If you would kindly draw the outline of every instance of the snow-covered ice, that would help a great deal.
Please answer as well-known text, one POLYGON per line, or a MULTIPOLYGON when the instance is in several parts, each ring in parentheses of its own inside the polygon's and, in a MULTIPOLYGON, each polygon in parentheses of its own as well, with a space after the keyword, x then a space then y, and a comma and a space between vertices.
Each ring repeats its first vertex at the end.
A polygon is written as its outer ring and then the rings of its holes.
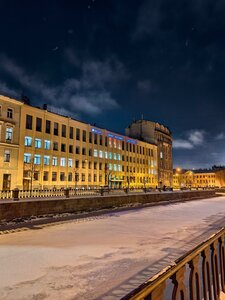
POLYGON ((96 217, 72 221, 68 223, 42 228, 38 226, 31 230, 0 236, 0 290, 1 300, 60 299, 119 299, 131 289, 136 287, 173 260, 211 234, 225 223, 225 197, 219 197, 210 199, 168 205, 164 205, 109 214, 96 217))

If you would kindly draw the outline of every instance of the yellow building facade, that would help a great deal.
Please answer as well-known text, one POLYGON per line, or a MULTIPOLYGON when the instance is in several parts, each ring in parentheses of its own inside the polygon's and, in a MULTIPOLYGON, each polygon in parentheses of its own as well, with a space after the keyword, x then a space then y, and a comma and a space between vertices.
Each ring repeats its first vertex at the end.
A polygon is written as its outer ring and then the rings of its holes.
POLYGON ((59 187, 82 187, 86 188, 103 186, 118 187, 128 186, 133 187, 154 187, 158 185, 158 158, 157 145, 153 143, 148 143, 134 139, 79 121, 51 112, 46 109, 38 108, 4 96, 0 96, 0 131, 1 135, 0 146, 0 189, 39 189, 59 187))
POLYGON ((173 179, 173 187, 176 188, 202 188, 219 187, 221 186, 218 180, 217 179, 216 172, 210 171, 202 171, 184 170, 180 170, 179 168, 176 170, 174 170, 173 179))

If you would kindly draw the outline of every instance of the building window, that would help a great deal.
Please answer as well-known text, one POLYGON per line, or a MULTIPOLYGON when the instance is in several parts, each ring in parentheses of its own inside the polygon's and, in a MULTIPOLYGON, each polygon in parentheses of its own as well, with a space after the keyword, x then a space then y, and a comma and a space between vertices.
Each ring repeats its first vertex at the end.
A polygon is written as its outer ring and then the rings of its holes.
POLYGON ((66 165, 66 158, 62 158, 61 156, 60 161, 60 166, 65 167, 66 165))
POLYGON ((73 127, 70 127, 69 130, 69 138, 72 139, 73 139, 73 127))
POLYGON ((97 174, 94 174, 94 182, 97 182, 97 174))
POLYGON ((92 165, 90 161, 88 164, 88 168, 91 169, 91 165, 92 165))
POLYGON ((76 140, 80 140, 80 129, 78 128, 76 128, 76 140))
POLYGON ((102 163, 99 163, 99 170, 102 170, 102 163))
POLYGON ((108 139, 109 138, 105 137, 105 145, 107 148, 108 144, 108 139))
POLYGON ((46 121, 46 125, 45 132, 49 134, 51 133, 51 121, 47 120, 46 121))
POLYGON ((50 150, 50 148, 51 142, 49 140, 45 140, 44 145, 44 149, 46 150, 50 150))
POLYGON ((89 132, 89 143, 92 143, 92 134, 93 133, 89 132))
POLYGON ((97 169, 97 162, 94 162, 94 169, 97 169))
POLYGON ((13 109, 9 108, 7 110, 7 118, 8 118, 12 119, 13 117, 13 109))
POLYGON ((68 161, 68 167, 72 167, 73 165, 73 159, 69 158, 68 161))
POLYGON ((88 182, 91 182, 91 174, 89 172, 88 177, 88 182))
POLYGON ((98 145, 97 144, 97 137, 98 137, 96 133, 94 135, 94 144, 98 145))
POLYGON ((31 161, 31 154, 27 153, 24 153, 24 163, 30 163, 31 161))
POLYGON ((84 161, 82 161, 82 168, 84 169, 86 165, 86 162, 84 161))
POLYGON ((99 157, 102 158, 103 158, 103 151, 100 150, 99 153, 99 157))
POLYGON ((44 156, 44 165, 49 165, 50 163, 50 156, 44 156))
POLYGON ((109 147, 112 147, 112 139, 113 138, 109 137, 109 147))
POLYGON ((83 147, 82 150, 82 155, 86 155, 86 148, 83 147))
POLYGON ((4 153, 4 162, 10 162, 10 150, 5 150, 4 153))
POLYGON ((85 142, 86 142, 86 131, 84 129, 82 132, 82 141, 85 142))
POLYGON ((118 161, 119 160, 121 160, 121 155, 119 153, 117 156, 118 161))
POLYGON ((13 129, 12 127, 6 127, 6 142, 11 142, 12 141, 13 129))
POLYGON ((114 171, 117 171, 117 166, 118 165, 114 164, 114 171))
POLYGON ((109 159, 112 159, 113 157, 112 152, 109 152, 109 159))
POLYGON ((57 166, 57 157, 53 157, 52 160, 52 166, 57 166))
POLYGON ((53 142, 53 150, 58 151, 58 142, 53 142))
POLYGON ((58 123, 54 122, 54 135, 58 136, 58 127, 59 127, 58 123))
POLYGON ((66 125, 63 124, 62 127, 62 132, 61 133, 62 137, 66 137, 66 125))
POLYGON ((34 174, 33 178, 34 176, 34 180, 39 180, 39 173, 40 172, 36 171, 35 170, 34 174))
POLYGON ((76 146, 76 154, 80 154, 80 147, 78 146, 76 146))
POLYGON ((94 157, 98 157, 98 150, 96 149, 94 149, 94 157))
POLYGON ((49 172, 45 171, 44 170, 43 181, 48 181, 48 176, 49 172))
POLYGON ((35 154, 34 157, 34 164, 39 165, 41 164, 41 155, 39 155, 35 154))
POLYGON ((2 114, 2 106, 0 106, 0 117, 2 114))
POLYGON ((10 190, 11 186, 11 174, 3 174, 3 190, 10 190))
POLYGON ((112 169, 112 164, 110 162, 109 167, 110 172, 112 169))
POLYGON ((89 156, 92 156, 92 150, 93 149, 89 148, 89 156))
POLYGON ((64 172, 60 172, 60 181, 65 181, 65 173, 64 172))
POLYGON ((102 145, 102 135, 100 135, 99 138, 99 144, 102 145))
POLYGON ((85 180, 85 175, 86 174, 82 173, 82 182, 86 181, 85 180))
POLYGON ((27 136, 25 136, 25 138, 24 145, 28 147, 31 147, 32 145, 32 138, 27 136))
POLYGON ((69 145, 69 153, 73 153, 73 145, 69 145))
POLYGON ((65 152, 66 150, 66 145, 65 144, 61 144, 61 152, 65 152))
POLYGON ((52 181, 57 181, 57 172, 52 172, 52 181))
POLYGON ((30 115, 26 115, 26 129, 28 129, 32 130, 32 125, 33 117, 30 115))
POLYGON ((79 168, 79 160, 76 160, 75 165, 76 168, 79 168))
POLYGON ((36 131, 41 132, 42 130, 42 119, 37 117, 36 120, 36 131))
POLYGON ((105 158, 108 159, 108 152, 105 152, 105 158))
POLYGON ((37 139, 36 137, 35 142, 35 148, 41 148, 41 139, 37 139))
POLYGON ((72 180, 72 173, 70 173, 72 172, 68 173, 68 181, 71 182, 72 180))
POLYGON ((115 152, 113 155, 114 160, 117 160, 117 154, 115 152))

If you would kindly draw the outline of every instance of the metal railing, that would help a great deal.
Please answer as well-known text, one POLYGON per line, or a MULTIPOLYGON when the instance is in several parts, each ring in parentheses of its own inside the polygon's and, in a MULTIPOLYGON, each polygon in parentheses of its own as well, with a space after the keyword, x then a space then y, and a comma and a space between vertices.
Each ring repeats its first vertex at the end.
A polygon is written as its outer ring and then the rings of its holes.
POLYGON ((125 194, 132 193, 144 193, 155 192, 156 190, 152 188, 134 187, 136 188, 113 188, 115 189, 104 187, 99 188, 60 188, 44 189, 22 190, 18 189, 10 190, 0 190, 0 200, 20 199, 39 198, 63 197, 68 197, 66 198, 77 196, 83 196, 87 195, 88 196, 101 195, 101 196, 109 194, 120 194, 127 193, 125 194))
POLYGON ((177 260, 173 265, 169 266, 160 272, 136 289, 122 299, 127 300, 184 300, 188 299, 193 300, 217 300, 221 299, 221 294, 225 293, 225 227, 218 232, 186 254, 177 260))

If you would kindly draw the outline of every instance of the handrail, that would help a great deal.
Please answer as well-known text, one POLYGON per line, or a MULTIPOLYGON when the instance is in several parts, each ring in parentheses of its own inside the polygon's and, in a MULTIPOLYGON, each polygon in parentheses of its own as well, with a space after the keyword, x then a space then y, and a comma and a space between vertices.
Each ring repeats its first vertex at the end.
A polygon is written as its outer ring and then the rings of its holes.
MULTIPOLYGON (((181 271, 188 264, 193 266, 193 261, 200 255, 206 258, 208 262, 211 258, 212 264, 213 280, 214 287, 213 292, 214 290, 215 295, 219 294, 218 288, 221 284, 221 290, 225 292, 225 286, 224 275, 225 269, 224 244, 225 226, 220 230, 214 234, 194 248, 176 260, 173 264, 168 266, 141 285, 126 296, 121 299, 125 300, 130 299, 130 300, 157 299, 163 299, 163 293, 165 289, 164 283, 169 279, 173 279, 174 275, 181 271), (162 288, 162 295, 158 294, 157 298, 151 297, 150 299, 149 296, 160 287, 162 288), (220 242, 222 249, 217 249, 218 242, 220 242), (216 262, 214 262, 214 255, 218 254, 216 262), (221 281, 220 285, 218 281, 220 277, 221 281), (218 262, 220 262, 220 269, 218 266, 218 262), (215 273, 220 271, 220 275, 215 273), (217 264, 215 269, 214 263, 217 264), (210 251, 212 249, 210 258, 210 251), (220 251, 219 253, 214 253, 220 251)), ((178 283, 176 278, 176 285, 183 285, 182 281, 178 283)), ((215 296, 214 298, 208 298, 211 299, 220 299, 215 296)), ((200 298, 203 299, 209 299, 207 298, 200 298)), ((208 293, 211 293, 209 289, 208 293)), ((175 300, 176 298, 170 298, 175 300)), ((203 270, 200 271, 203 272, 203 270)))

